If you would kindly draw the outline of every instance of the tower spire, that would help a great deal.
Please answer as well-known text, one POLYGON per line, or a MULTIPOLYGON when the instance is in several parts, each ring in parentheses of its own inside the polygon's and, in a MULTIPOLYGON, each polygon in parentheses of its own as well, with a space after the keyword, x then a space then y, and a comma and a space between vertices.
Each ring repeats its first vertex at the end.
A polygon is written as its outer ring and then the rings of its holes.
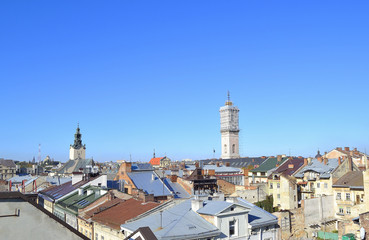
POLYGON ((225 104, 225 105, 230 106, 234 105, 233 104, 231 100, 230 99, 230 93, 228 89, 227 94, 227 100, 225 104))

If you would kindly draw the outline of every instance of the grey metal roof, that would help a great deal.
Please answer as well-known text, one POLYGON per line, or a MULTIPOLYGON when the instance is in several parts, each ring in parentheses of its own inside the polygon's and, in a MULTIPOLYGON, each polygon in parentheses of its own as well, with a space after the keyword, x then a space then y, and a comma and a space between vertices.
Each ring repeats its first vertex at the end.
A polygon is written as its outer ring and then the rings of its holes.
MULTIPOLYGON (((204 165, 203 164, 202 169, 207 170, 215 170, 215 173, 237 173, 241 172, 241 170, 240 168, 232 167, 228 167, 223 165, 218 167, 219 166, 213 165, 204 165)), ((194 165, 186 165, 186 169, 191 170, 195 170, 196 168, 196 166, 194 165)))
POLYGON ((13 160, 0 159, 0 165, 1 165, 12 168, 16 168, 16 166, 13 160))
POLYGON ((299 172, 297 172, 294 176, 298 178, 302 178, 303 177, 305 172, 310 171, 312 171, 320 174, 320 178, 330 178, 330 174, 338 167, 338 159, 328 159, 327 165, 320 161, 316 159, 312 159, 310 163, 306 166, 302 168, 299 172))
POLYGON ((235 204, 233 203, 232 203, 224 201, 208 201, 210 202, 206 202, 204 207, 200 208, 197 212, 197 213, 209 215, 216 215, 233 205, 235 204))
POLYGON ((159 240, 180 239, 195 239, 220 236, 221 232, 217 228, 208 222, 196 213, 191 210, 191 200, 180 201, 182 200, 176 200, 173 204, 162 210, 162 219, 159 211, 154 212, 146 216, 125 224, 120 225, 122 229, 127 229, 131 231, 134 231, 140 227, 145 226, 149 226, 159 240), (161 218, 163 223, 161 226, 161 218))
POLYGON ((238 204, 242 205, 251 209, 248 214, 249 218, 249 223, 252 227, 253 228, 270 225, 277 224, 278 222, 278 218, 272 214, 266 211, 247 201, 243 199, 239 198, 237 198, 238 200, 238 204))
POLYGON ((87 165, 93 165, 93 159, 77 159, 75 160, 68 160, 61 169, 57 170, 58 174, 70 174, 74 172, 78 172, 81 169, 85 169, 87 165))
POLYGON ((164 196, 173 195, 173 194, 154 171, 136 171, 138 172, 133 172, 127 173, 137 188, 142 190, 148 194, 154 194, 154 196, 164 196))
POLYGON ((230 163, 230 167, 243 168, 245 168, 249 166, 250 165, 260 165, 268 158, 258 157, 241 157, 243 158, 227 159, 212 159, 200 160, 204 165, 212 162, 214 163, 219 162, 223 162, 223 164, 228 163, 230 163))
POLYGON ((30 175, 26 175, 22 176, 17 175, 13 177, 7 180, 10 181, 13 183, 20 183, 24 180, 28 181, 34 178, 30 175))
POLYGON ((131 168, 132 171, 136 171, 149 170, 153 170, 153 168, 151 164, 149 163, 132 163, 131 168))
POLYGON ((181 185, 176 182, 171 182, 170 179, 167 178, 165 179, 164 180, 165 183, 171 191, 175 194, 175 198, 190 198, 191 196, 181 185))

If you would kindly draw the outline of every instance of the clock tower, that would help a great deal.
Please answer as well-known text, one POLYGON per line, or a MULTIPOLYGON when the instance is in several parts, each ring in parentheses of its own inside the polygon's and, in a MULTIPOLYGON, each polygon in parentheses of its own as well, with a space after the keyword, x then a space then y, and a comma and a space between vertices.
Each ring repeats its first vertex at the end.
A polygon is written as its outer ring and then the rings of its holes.
POLYGON ((221 159, 240 158, 239 151, 239 116, 238 118, 239 110, 237 107, 233 105, 232 101, 230 99, 230 95, 228 91, 228 99, 225 104, 225 106, 220 107, 220 112, 221 134, 221 146, 222 152, 221 159))
POLYGON ((86 146, 84 145, 82 145, 82 141, 81 137, 82 135, 80 132, 79 124, 78 124, 75 135, 74 144, 72 145, 70 145, 70 155, 69 159, 72 160, 81 159, 85 159, 85 154, 86 146))

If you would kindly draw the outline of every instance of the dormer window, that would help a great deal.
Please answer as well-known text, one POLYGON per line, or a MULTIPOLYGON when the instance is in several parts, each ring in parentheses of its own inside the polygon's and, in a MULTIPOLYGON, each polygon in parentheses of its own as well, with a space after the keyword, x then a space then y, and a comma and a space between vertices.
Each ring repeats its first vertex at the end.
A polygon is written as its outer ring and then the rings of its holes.
POLYGON ((231 207, 230 210, 233 211, 234 211, 234 207, 231 207))

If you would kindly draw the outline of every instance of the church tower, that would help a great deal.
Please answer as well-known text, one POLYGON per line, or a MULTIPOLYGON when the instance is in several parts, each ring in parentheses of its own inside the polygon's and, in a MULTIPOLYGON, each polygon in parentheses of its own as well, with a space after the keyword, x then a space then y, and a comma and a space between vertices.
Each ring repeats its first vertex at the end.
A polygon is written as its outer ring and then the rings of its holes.
POLYGON ((80 132, 79 124, 78 124, 75 135, 74 144, 72 145, 70 145, 70 155, 69 159, 72 160, 81 159, 85 159, 85 154, 86 146, 84 145, 82 145, 82 141, 81 136, 82 136, 80 132))
POLYGON ((221 146, 222 152, 221 159, 240 158, 239 151, 239 120, 238 116, 239 110, 236 106, 233 106, 233 104, 230 100, 230 95, 228 91, 228 99, 223 107, 220 108, 220 112, 221 134, 221 146))

